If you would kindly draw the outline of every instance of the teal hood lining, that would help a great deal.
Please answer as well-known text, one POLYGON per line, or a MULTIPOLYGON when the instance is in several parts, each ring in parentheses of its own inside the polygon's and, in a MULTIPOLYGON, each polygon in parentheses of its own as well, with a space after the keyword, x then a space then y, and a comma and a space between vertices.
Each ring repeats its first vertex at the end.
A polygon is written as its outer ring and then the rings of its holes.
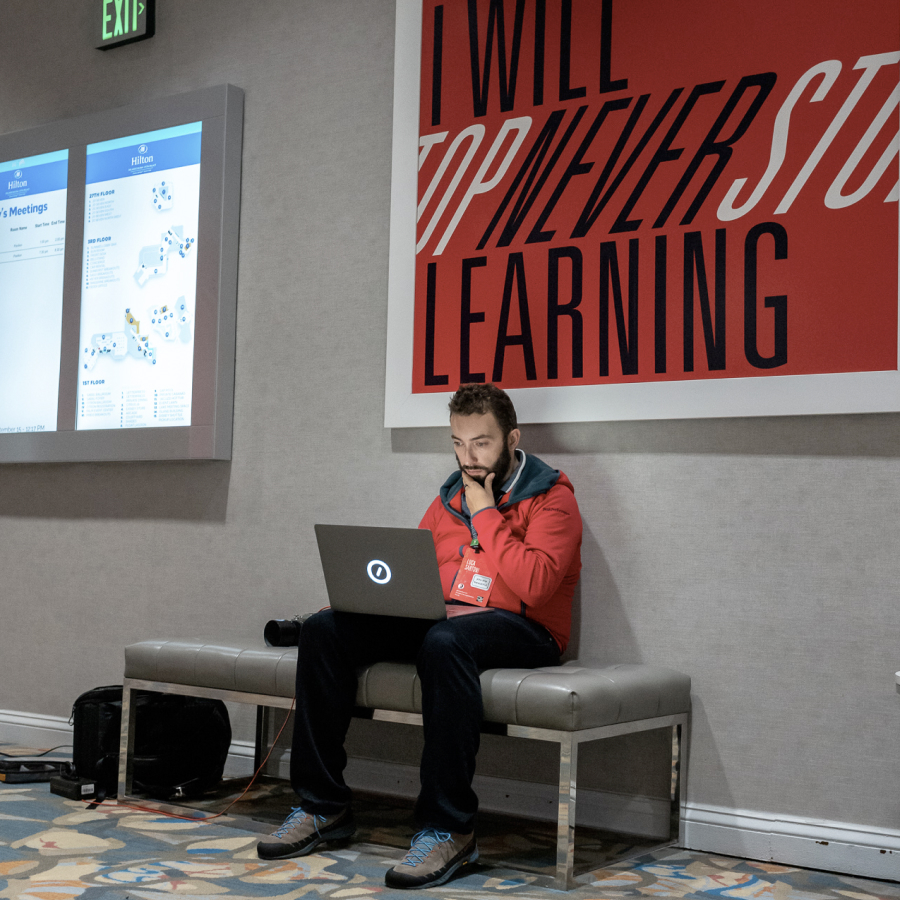
MULTIPOLYGON (((505 502, 499 504, 497 508, 501 510, 521 501, 547 492, 560 479, 560 472, 533 455, 523 454, 525 458, 522 464, 522 473, 516 480, 505 502)), ((457 470, 449 476, 440 489, 441 501, 445 508, 456 516, 460 516, 459 512, 450 506, 450 501, 460 492, 463 483, 461 471, 457 470)))

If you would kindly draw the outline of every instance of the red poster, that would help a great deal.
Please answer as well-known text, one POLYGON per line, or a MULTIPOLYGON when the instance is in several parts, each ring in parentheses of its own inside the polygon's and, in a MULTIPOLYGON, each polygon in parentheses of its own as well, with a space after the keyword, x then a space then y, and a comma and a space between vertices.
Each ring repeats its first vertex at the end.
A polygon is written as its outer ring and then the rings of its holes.
POLYGON ((897 370, 898 357, 898 78, 900 7, 895 0, 781 0, 750 4, 726 0, 423 0, 421 26, 417 219, 410 394, 451 392, 462 381, 493 381, 508 389, 748 379, 897 370))

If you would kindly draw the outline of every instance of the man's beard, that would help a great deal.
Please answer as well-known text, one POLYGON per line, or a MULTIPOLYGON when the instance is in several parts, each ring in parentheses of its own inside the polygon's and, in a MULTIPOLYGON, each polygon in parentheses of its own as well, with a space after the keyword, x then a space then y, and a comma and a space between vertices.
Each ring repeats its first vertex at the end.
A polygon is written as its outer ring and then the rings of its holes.
MULTIPOLYGON (((503 448, 499 457, 493 466, 482 475, 473 474, 466 472, 472 479, 483 486, 488 475, 494 474, 493 490, 495 497, 500 495, 501 489, 512 464, 512 457, 508 445, 505 441, 503 448)), ((460 470, 465 472, 465 468, 457 457, 457 463, 460 470)))

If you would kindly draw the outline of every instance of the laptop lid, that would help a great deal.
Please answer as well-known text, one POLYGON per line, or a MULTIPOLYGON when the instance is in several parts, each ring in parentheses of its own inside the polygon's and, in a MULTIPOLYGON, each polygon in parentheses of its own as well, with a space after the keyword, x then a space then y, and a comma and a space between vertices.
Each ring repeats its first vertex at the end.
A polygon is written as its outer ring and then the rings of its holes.
POLYGON ((427 529, 315 524, 315 530, 330 606, 340 611, 436 620, 446 618, 446 610, 432 533, 427 529))

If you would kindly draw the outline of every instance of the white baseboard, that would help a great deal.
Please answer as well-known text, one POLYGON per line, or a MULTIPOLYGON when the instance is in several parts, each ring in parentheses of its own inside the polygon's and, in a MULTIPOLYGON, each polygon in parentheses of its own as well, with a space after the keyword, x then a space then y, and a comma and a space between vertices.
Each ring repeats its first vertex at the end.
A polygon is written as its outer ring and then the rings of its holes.
POLYGON ((900 881, 900 830, 858 826, 853 824, 699 805, 688 803, 685 815, 685 846, 690 849, 865 877, 900 881))
MULTIPOLYGON (((900 831, 751 811, 738 810, 688 803, 685 815, 685 845, 688 849, 872 878, 897 880, 900 869, 900 831)), ((659 836, 667 834, 669 805, 665 800, 581 789, 578 794, 578 823, 628 834, 659 836)), ((557 813, 557 786, 477 775, 474 786, 483 810, 554 821, 557 813)), ((71 743, 73 729, 66 719, 0 709, 0 742, 32 747, 49 747, 71 743)), ((349 786, 412 799, 418 794, 418 769, 412 766, 358 758, 350 759, 345 775, 349 786)), ((234 741, 226 765, 226 775, 248 774, 252 769, 254 750, 252 742, 234 741)), ((287 778, 290 752, 278 750, 279 758, 270 760, 269 771, 287 778)))
POLYGON ((0 743, 7 743, 32 748, 48 749, 52 747, 71 745, 73 728, 65 718, 5 710, 0 710, 0 743))

